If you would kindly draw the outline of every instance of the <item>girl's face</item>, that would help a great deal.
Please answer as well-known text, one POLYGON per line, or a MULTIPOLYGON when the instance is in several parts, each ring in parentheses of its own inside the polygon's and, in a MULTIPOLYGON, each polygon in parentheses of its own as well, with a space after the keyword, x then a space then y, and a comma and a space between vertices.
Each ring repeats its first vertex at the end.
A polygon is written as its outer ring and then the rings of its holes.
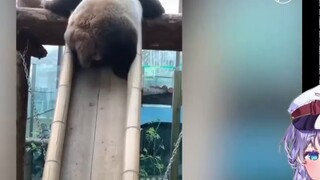
POLYGON ((311 179, 316 180, 320 180, 320 164, 319 153, 320 147, 319 140, 318 137, 315 141, 315 145, 313 148, 312 144, 308 144, 310 145, 306 148, 304 156, 305 158, 305 163, 304 165, 308 173, 311 178, 311 179))

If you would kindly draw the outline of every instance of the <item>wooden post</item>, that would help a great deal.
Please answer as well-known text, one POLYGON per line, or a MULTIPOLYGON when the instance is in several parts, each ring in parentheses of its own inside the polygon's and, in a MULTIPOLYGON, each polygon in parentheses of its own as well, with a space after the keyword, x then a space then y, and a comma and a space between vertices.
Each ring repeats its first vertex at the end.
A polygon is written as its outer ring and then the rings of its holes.
MULTIPOLYGON (((63 58, 64 53, 63 53, 64 51, 63 46, 58 46, 58 54, 57 69, 57 79, 59 79, 60 74, 61 70, 61 66, 63 58)), ((59 85, 59 81, 56 82, 56 86, 58 89, 59 85)))
MULTIPOLYGON (((17 53, 17 118, 16 122, 17 130, 17 161, 16 159, 17 167, 17 171, 16 169, 17 176, 17 180, 24 180, 24 176, 23 178, 24 172, 24 161, 25 149, 25 145, 26 123, 27 116, 28 96, 28 85, 26 79, 25 73, 21 58, 18 52, 17 53)), ((25 58, 27 65, 29 71, 30 57, 28 54, 25 58)))
MULTIPOLYGON (((170 152, 172 157, 172 152, 174 148, 174 146, 179 136, 180 130, 180 124, 181 106, 182 102, 181 85, 181 78, 182 76, 181 71, 176 70, 174 74, 174 86, 173 101, 172 106, 173 116, 172 120, 173 119, 171 130, 172 130, 171 137, 171 148, 170 152)), ((175 157, 175 159, 173 163, 171 168, 170 179, 172 180, 176 180, 178 179, 178 175, 179 155, 179 151, 178 151, 175 157)))
POLYGON ((32 173, 33 157, 33 152, 31 151, 27 152, 25 152, 25 156, 24 171, 24 180, 32 180, 32 173))
MULTIPOLYGON (((181 84, 182 77, 180 66, 180 56, 181 56, 180 52, 176 52, 176 68, 177 68, 174 74, 174 86, 173 101, 172 105, 173 115, 173 120, 171 130, 172 130, 171 137, 171 156, 175 144, 178 139, 181 127, 180 128, 181 110, 182 101, 181 84)), ((170 179, 173 180, 178 180, 179 164, 179 160, 180 154, 179 156, 179 151, 177 151, 174 162, 173 162, 170 175, 170 179)), ((179 0, 179 8, 177 12, 182 13, 182 0, 179 0)))

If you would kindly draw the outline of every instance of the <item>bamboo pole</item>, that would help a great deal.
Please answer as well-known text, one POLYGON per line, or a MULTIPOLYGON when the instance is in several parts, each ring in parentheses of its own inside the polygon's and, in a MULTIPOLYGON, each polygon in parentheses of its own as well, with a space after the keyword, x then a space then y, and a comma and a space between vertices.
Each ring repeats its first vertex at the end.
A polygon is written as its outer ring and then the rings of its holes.
POLYGON ((138 35, 139 39, 138 40, 137 55, 131 67, 128 78, 127 109, 126 119, 127 119, 125 132, 124 149, 124 158, 123 171, 122 180, 139 180, 140 152, 140 118, 142 86, 142 62, 141 58, 142 48, 142 38, 141 25, 138 25, 138 35))
POLYGON ((68 112, 70 96, 72 82, 73 68, 73 63, 72 54, 67 46, 65 46, 64 58, 62 64, 62 68, 60 76, 59 86, 56 105, 54 117, 52 124, 51 134, 50 136, 46 158, 46 160, 43 175, 43 180, 60 180, 61 161, 63 150, 63 146, 65 137, 67 116, 68 112))

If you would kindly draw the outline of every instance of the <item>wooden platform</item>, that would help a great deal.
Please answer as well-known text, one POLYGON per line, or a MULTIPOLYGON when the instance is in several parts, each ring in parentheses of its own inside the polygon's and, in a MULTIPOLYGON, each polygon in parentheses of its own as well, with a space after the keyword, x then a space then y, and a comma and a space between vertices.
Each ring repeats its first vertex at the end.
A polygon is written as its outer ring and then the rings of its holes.
POLYGON ((67 127, 61 166, 61 180, 120 180, 122 171, 123 163, 124 135, 126 123, 127 91, 127 82, 114 76, 110 69, 98 69, 80 70, 74 75, 67 123, 67 127))

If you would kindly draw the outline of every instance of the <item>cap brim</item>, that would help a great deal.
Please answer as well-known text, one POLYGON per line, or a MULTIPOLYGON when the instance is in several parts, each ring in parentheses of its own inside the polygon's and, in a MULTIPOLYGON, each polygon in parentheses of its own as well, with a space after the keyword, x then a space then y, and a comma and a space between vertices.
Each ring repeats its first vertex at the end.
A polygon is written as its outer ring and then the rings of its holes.
POLYGON ((304 116, 293 120, 293 122, 292 122, 294 127, 299 130, 320 130, 320 116, 318 115, 307 115, 309 116, 304 116))

